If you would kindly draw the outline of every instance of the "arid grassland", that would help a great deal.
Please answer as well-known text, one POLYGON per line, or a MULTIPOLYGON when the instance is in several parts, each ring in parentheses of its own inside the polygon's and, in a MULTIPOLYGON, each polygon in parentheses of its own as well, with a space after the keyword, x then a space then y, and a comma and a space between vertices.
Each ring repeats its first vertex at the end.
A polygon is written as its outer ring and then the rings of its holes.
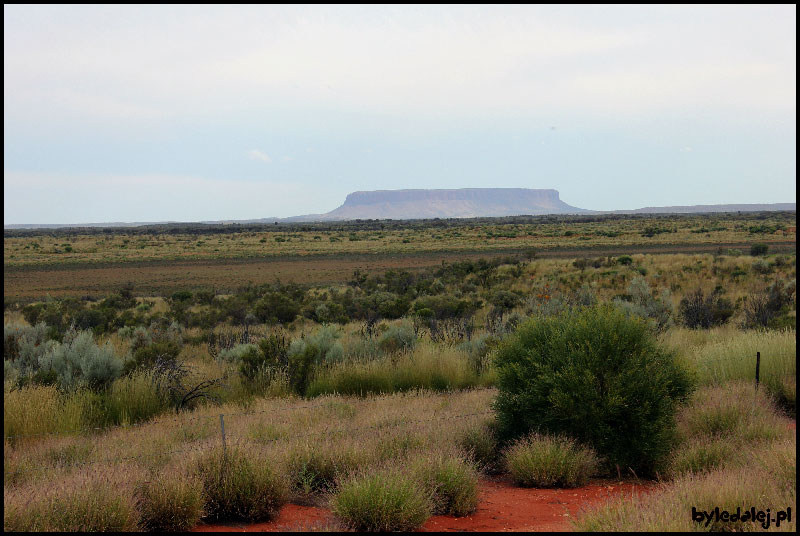
POLYGON ((45 296, 102 297, 116 290, 121 282, 132 282, 141 294, 167 294, 186 288, 214 288, 224 293, 249 283, 259 285, 277 280, 307 284, 328 284, 346 281, 356 268, 371 273, 394 269, 418 271, 444 262, 536 253, 539 258, 583 258, 641 253, 713 253, 739 250, 747 253, 753 244, 766 243, 772 253, 793 252, 796 246, 795 213, 761 213, 755 214, 648 216, 519 217, 472 220, 430 220, 402 222, 360 222, 234 226, 157 226, 140 228, 6 231, 4 246, 4 296, 27 301, 45 296))
MULTIPOLYGON (((414 530, 433 515, 466 516, 478 507, 480 483, 490 478, 534 488, 575 487, 622 477, 648 483, 650 493, 607 503, 572 520, 576 530, 762 530, 751 522, 694 523, 691 509, 796 509, 796 262, 794 213, 641 217, 610 216, 282 225, 239 229, 198 227, 5 233, 4 266, 4 530, 189 530, 200 523, 269 521, 288 503, 324 506, 334 514, 333 530, 414 530), (760 354, 758 386, 755 381, 756 353, 760 354)), ((795 522, 769 526, 769 530, 796 530, 795 522)))

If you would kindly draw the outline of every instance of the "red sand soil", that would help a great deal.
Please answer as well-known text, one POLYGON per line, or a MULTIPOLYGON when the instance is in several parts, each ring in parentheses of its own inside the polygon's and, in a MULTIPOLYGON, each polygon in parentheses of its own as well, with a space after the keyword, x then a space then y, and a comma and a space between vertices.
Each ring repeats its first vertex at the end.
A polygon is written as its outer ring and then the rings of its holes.
MULTIPOLYGON (((570 489, 541 489, 516 487, 506 480, 484 480, 480 482, 479 506, 476 512, 466 517, 436 516, 430 518, 420 530, 424 531, 571 531, 570 521, 585 509, 597 506, 612 498, 652 490, 657 484, 647 481, 594 480, 587 486, 570 489)), ((255 524, 200 525, 193 530, 200 532, 262 532, 295 531, 316 527, 335 526, 335 521, 329 510, 323 508, 288 504, 282 508, 277 518, 271 522, 255 524)))
POLYGON ((634 493, 645 492, 655 487, 655 483, 644 481, 624 481, 596 480, 586 486, 570 489, 542 489, 514 487, 509 481, 481 481, 478 510, 472 515, 460 518, 448 516, 434 516, 427 521, 421 531, 525 531, 530 532, 553 531, 571 531, 570 521, 585 509, 599 505, 608 500, 623 495, 629 496, 634 493))

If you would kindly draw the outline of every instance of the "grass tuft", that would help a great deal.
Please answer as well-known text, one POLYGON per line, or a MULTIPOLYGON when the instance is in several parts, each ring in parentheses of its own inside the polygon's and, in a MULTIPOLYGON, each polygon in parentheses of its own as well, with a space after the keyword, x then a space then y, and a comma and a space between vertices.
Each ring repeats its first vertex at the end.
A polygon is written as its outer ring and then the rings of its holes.
POLYGON ((196 473, 202 480, 204 493, 206 497, 206 514, 209 519, 217 520, 230 519, 240 519, 248 521, 267 521, 273 518, 281 506, 286 502, 288 495, 288 486, 284 476, 280 474, 269 464, 268 460, 258 459, 254 452, 238 448, 229 448, 225 454, 222 449, 217 448, 202 455, 197 462, 196 473))
POLYGON ((431 515, 430 498, 422 486, 410 477, 397 469, 384 469, 372 473, 356 475, 341 484, 338 493, 333 497, 331 508, 334 514, 349 527, 358 531, 388 532, 393 531, 409 531, 419 528, 431 515))
POLYGON ((573 439, 542 435, 534 433, 517 441, 510 446, 505 453, 507 467, 515 483, 524 487, 575 487, 585 484, 591 476, 597 472, 599 464, 598 457, 592 449, 580 446, 573 439))

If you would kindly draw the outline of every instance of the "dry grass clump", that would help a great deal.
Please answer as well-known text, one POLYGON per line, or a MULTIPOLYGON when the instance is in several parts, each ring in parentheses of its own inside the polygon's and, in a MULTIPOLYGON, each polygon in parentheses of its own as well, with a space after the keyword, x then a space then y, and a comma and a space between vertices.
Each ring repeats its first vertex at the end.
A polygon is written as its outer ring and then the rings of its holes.
POLYGON ((790 437, 792 433, 786 426, 786 419, 777 408, 773 397, 762 389, 756 390, 753 384, 741 381, 733 381, 723 385, 703 388, 695 393, 691 401, 679 414, 677 419, 679 435, 684 438, 703 436, 712 437, 725 437, 741 441, 771 440, 790 437))
POLYGON ((796 377, 796 336, 794 331, 788 330, 753 331, 739 331, 733 325, 709 330, 693 330, 686 328, 677 328, 669 331, 663 338, 663 342, 677 350, 687 368, 694 371, 700 383, 704 385, 720 385, 732 380, 745 380, 754 382, 757 351, 761 353, 760 380, 773 394, 779 394, 784 390, 783 383, 786 378, 796 377))
POLYGON ((219 447, 199 455, 195 473, 201 479, 206 500, 206 514, 209 519, 217 520, 226 519, 240 519, 248 521, 266 521, 272 519, 288 497, 288 486, 284 476, 278 472, 268 460, 255 455, 256 451, 239 447, 235 448, 231 447, 224 451, 219 447))
MULTIPOLYGON (((411 460, 425 459, 426 453, 441 451, 458 460, 469 454, 460 441, 470 430, 482 427, 491 416, 486 414, 494 390, 479 390, 442 394, 420 391, 364 398, 326 395, 313 400, 281 399, 255 399, 246 412, 240 406, 202 407, 191 413, 162 415, 138 426, 111 428, 90 436, 45 436, 21 443, 4 442, 6 528, 55 529, 77 527, 74 521, 48 513, 52 505, 90 500, 92 486, 86 485, 87 474, 104 482, 110 461, 126 460, 134 477, 126 480, 124 504, 131 504, 136 517, 124 530, 148 529, 175 530, 191 526, 201 514, 207 518, 265 519, 271 517, 290 494, 293 499, 317 503, 328 493, 338 493, 338 484, 390 463, 409 469, 411 460), (224 412, 228 459, 222 458, 219 414, 224 412)), ((434 471, 443 483, 436 489, 458 497, 460 486, 445 487, 460 471, 468 489, 472 468, 442 462, 443 469, 434 471)), ((96 493, 108 505, 118 488, 96 493)), ((109 515, 120 508, 107 505, 109 515)))
POLYGON ((790 439, 793 435, 787 420, 781 413, 772 397, 762 389, 756 391, 752 384, 742 381, 733 381, 720 386, 703 387, 694 394, 689 404, 681 410, 677 418, 679 441, 666 462, 665 471, 667 476, 674 477, 689 472, 698 473, 724 467, 739 467, 751 464, 753 452, 759 452, 765 443, 790 439))
POLYGON ((323 438, 321 441, 300 441, 291 443, 285 447, 284 463, 294 497, 298 502, 313 502, 312 495, 321 492, 329 492, 334 490, 337 480, 345 475, 349 474, 360 468, 374 463, 376 455, 362 445, 323 438))
MULTIPOLYGON (((691 514, 693 507, 700 511, 713 511, 716 507, 734 514, 739 507, 744 512, 755 506, 757 511, 771 509, 773 517, 777 510, 785 510, 789 506, 796 512, 796 475, 796 458, 788 452, 795 450, 795 444, 793 440, 790 447, 780 441, 763 450, 763 457, 770 462, 755 471, 750 467, 720 469, 700 474, 690 473, 662 486, 658 491, 649 494, 616 500, 583 515, 575 525, 576 530, 583 531, 658 532, 721 531, 748 531, 765 529, 760 523, 714 522, 708 525, 692 521, 691 514)), ((778 528, 773 522, 768 530, 796 531, 794 523, 784 523, 778 528)))
POLYGON ((439 450, 423 452, 410 460, 409 471, 416 481, 421 482, 431 499, 431 510, 434 515, 450 515, 459 517, 467 515, 475 511, 478 503, 478 474, 476 468, 460 453, 439 450))
POLYGON ((4 436, 16 439, 19 436, 33 436, 78 430, 87 426, 87 414, 91 406, 91 393, 82 390, 70 395, 62 395, 55 386, 28 386, 20 389, 4 390, 4 436))
POLYGON ((506 465, 515 483, 525 487, 575 487, 585 484, 591 476, 597 472, 599 465, 598 457, 592 449, 578 445, 575 441, 569 438, 549 436, 533 433, 514 442, 505 452, 506 465))
POLYGON ((72 474, 66 474, 62 471, 55 471, 49 475, 46 486, 34 485, 24 485, 4 489, 4 532, 41 532, 46 531, 91 532, 107 531, 116 532, 128 532, 138 530, 139 516, 135 488, 138 483, 144 480, 143 471, 131 466, 115 465, 88 468, 72 474))
POLYGON ((150 476, 147 481, 142 483, 137 489, 138 505, 141 517, 140 526, 143 530, 159 532, 175 532, 186 531, 196 526, 204 514, 205 499, 203 489, 203 480, 197 475, 192 473, 182 464, 171 466, 150 476))
POLYGON ((470 460, 482 471, 492 473, 501 470, 502 462, 497 435, 497 423, 494 417, 487 417, 480 420, 473 425, 465 428, 457 438, 457 444, 470 460))
POLYGON ((438 346, 428 341, 420 342, 412 351, 368 361, 345 362, 320 371, 310 384, 306 394, 311 397, 327 394, 357 395, 361 396, 426 389, 437 391, 446 391, 491 385, 494 381, 494 376, 491 372, 479 376, 471 365, 467 354, 454 348, 438 346))
POLYGON ((357 531, 383 532, 398 531, 411 531, 421 526, 431 516, 431 498, 423 486, 404 471, 395 466, 354 475, 340 484, 338 493, 332 497, 331 511, 349 527, 357 531))

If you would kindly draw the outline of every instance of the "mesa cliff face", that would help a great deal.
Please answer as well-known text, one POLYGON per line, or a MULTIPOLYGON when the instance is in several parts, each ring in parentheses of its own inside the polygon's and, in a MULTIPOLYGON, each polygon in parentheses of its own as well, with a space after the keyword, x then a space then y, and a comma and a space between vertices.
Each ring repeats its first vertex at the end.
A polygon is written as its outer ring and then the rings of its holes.
POLYGON ((569 205, 560 200, 558 191, 550 189, 494 188, 476 188, 470 189, 435 190, 395 190, 361 191, 349 194, 342 206, 321 216, 324 220, 379 219, 458 218, 501 216, 579 213, 585 211, 569 205))

